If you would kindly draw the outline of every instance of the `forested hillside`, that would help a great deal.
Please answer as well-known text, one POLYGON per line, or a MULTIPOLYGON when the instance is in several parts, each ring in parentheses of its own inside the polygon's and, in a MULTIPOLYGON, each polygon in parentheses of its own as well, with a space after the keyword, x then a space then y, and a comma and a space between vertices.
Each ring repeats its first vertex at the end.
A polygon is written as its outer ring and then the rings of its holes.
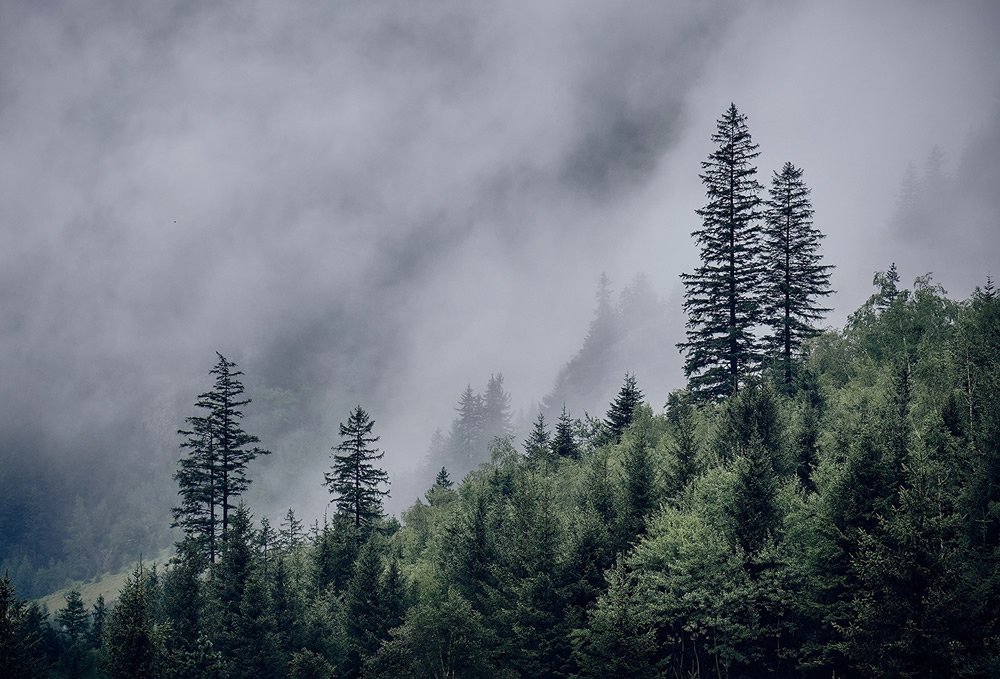
POLYGON ((902 290, 893 269, 875 276, 876 291, 841 331, 828 331, 811 340, 787 385, 780 371, 766 372, 726 399, 702 400, 682 389, 665 404, 629 406, 629 379, 598 428, 585 437, 575 428, 572 452, 497 438, 491 460, 456 484, 444 473, 401 518, 355 521, 344 511, 305 530, 293 514, 277 530, 258 524, 247 506, 236 508, 215 564, 189 540, 165 568, 138 567, 114 607, 91 618, 71 592, 53 630, 3 582, 4 676, 32 676, 30 667, 52 662, 69 676, 91 676, 99 665, 108 676, 386 677, 697 676, 989 676, 999 671, 997 547, 1000 531, 996 508, 1000 495, 1000 299, 989 282, 966 301, 954 301, 925 277, 902 290))
POLYGON ((581 350, 564 368, 524 439, 517 441, 502 374, 492 374, 483 393, 465 388, 451 430, 437 434, 424 466, 435 482, 397 519, 384 510, 391 487, 375 417, 359 404, 343 419, 327 472, 314 481, 330 491, 330 512, 303 520, 291 508, 276 527, 245 503, 254 459, 271 454, 243 421, 249 398, 238 365, 218 353, 211 389, 199 395, 182 427, 172 525, 179 532, 176 553, 164 567, 140 562, 114 602, 85 603, 74 587, 54 615, 19 597, 8 572, 0 583, 0 675, 14 677, 386 677, 666 677, 995 676, 1000 670, 1000 299, 990 278, 965 301, 952 300, 927 274, 904 288, 895 264, 873 276, 874 292, 840 330, 819 330, 833 266, 824 262, 804 172, 790 163, 775 171, 765 199, 745 116, 732 105, 717 122, 716 149, 702 165, 707 200, 694 236, 702 264, 683 276, 688 334, 680 344, 688 388, 673 391, 664 405, 646 401, 642 376, 627 371, 602 416, 573 417, 565 404, 553 418, 553 400, 581 389, 592 399, 633 331, 628 313, 613 309, 603 276, 594 320, 581 350))

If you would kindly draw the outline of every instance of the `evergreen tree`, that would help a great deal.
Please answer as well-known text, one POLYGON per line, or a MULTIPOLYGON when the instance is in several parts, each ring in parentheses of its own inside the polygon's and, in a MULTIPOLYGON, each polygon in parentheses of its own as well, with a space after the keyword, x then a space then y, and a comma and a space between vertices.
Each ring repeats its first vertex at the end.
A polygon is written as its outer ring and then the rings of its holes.
POLYGON ((201 575, 205 571, 206 558, 194 540, 184 540, 177 545, 178 551, 163 577, 163 613, 183 646, 188 647, 195 642, 201 630, 203 602, 201 575))
POLYGON ((315 546, 313 550, 312 579, 313 588, 316 594, 320 595, 331 586, 335 592, 341 592, 345 589, 352 572, 354 561, 358 553, 360 536, 348 514, 338 513, 331 524, 325 521, 322 529, 315 538, 315 546))
POLYGON ((364 660, 374 656, 382 642, 388 639, 389 623, 387 612, 389 603, 384 596, 382 585, 383 562, 382 555, 382 541, 376 533, 362 546, 355 564, 354 571, 344 596, 344 626, 348 644, 348 661, 344 671, 348 677, 359 677, 364 660))
POLYGON ((484 441, 483 412, 483 400, 481 395, 473 391, 470 384, 462 394, 457 408, 458 416, 453 422, 448 439, 448 445, 451 465, 461 476, 475 468, 482 461, 488 441, 484 441))
POLYGON ((442 467, 437 474, 434 485, 446 489, 452 488, 453 484, 449 477, 448 470, 444 467, 442 467))
POLYGON ((482 421, 483 437, 486 443, 490 443, 496 438, 508 437, 511 433, 510 395, 503 390, 503 374, 490 375, 487 387, 482 399, 482 421))
POLYGON ((39 679, 45 675, 45 663, 42 654, 41 639, 37 625, 32 624, 27 601, 17 599, 15 590, 7 571, 0 582, 0 676, 12 679, 39 679))
POLYGON ((556 459, 565 458, 575 459, 579 457, 579 447, 577 443, 572 420, 564 404, 564 406, 556 426, 555 435, 551 443, 551 449, 553 454, 556 459))
POLYGON ((766 340, 769 355, 779 361, 785 385, 792 383, 792 361, 803 341, 820 333, 814 324, 831 310, 817 305, 817 299, 832 294, 829 282, 832 266, 822 265, 818 249, 824 234, 813 227, 810 191, 802 179, 803 171, 786 162, 780 173, 774 172, 766 213, 763 254, 766 276, 764 282, 764 324, 770 328, 770 337, 766 340))
POLYGON ((282 550, 291 551, 298 547, 302 542, 304 538, 304 534, 302 521, 296 518, 293 508, 289 508, 279 528, 279 540, 282 550))
POLYGON ((65 595, 66 606, 54 616, 61 632, 67 637, 70 645, 82 640, 87 636, 89 629, 89 615, 84 604, 79 590, 73 587, 65 595))
POLYGON ((367 529, 376 520, 382 516, 382 498, 389 495, 389 491, 379 488, 383 484, 388 485, 388 473, 372 464, 385 454, 370 446, 380 439, 372 434, 374 422, 359 404, 351 413, 346 424, 340 424, 341 443, 334 447, 334 461, 330 472, 325 473, 325 482, 331 493, 336 495, 335 500, 339 511, 349 516, 356 530, 367 529))
POLYGON ((637 387, 634 374, 626 373, 623 385, 615 400, 611 405, 606 416, 606 427, 611 436, 614 443, 619 442, 624 431, 632 422, 636 407, 642 404, 643 394, 637 387))
POLYGON ((175 478, 178 482, 182 506, 174 508, 174 526, 180 526, 187 536, 194 538, 202 544, 210 563, 214 563, 218 550, 217 539, 225 541, 228 531, 229 511, 235 508, 233 502, 247 490, 251 481, 246 475, 248 463, 257 457, 271 452, 253 445, 260 442, 258 437, 246 433, 239 422, 243 416, 242 407, 250 403, 250 399, 240 399, 245 390, 239 378, 243 373, 235 369, 236 365, 217 352, 218 362, 209 373, 215 375, 214 389, 199 396, 195 406, 207 410, 205 415, 185 418, 191 429, 178 431, 185 439, 180 448, 189 450, 188 457, 181 460, 175 478))
POLYGON ((450 478, 446 468, 442 467, 439 471, 431 488, 425 494, 425 499, 433 506, 449 501, 447 500, 456 496, 452 489, 453 483, 450 478))
POLYGON ((107 614, 107 609, 103 595, 99 595, 92 607, 91 616, 91 627, 89 633, 88 638, 92 647, 96 649, 100 649, 102 645, 104 627, 107 614))
POLYGON ((157 654, 157 639, 147 597, 146 572, 140 563, 135 569, 121 590, 118 602, 111 611, 105 626, 104 639, 103 670, 110 679, 129 679, 154 676, 155 663, 157 654))
POLYGON ((691 274, 682 274, 685 291, 684 308, 688 315, 686 341, 678 345, 686 354, 684 369, 691 390, 703 398, 719 399, 737 391, 759 364, 759 351, 753 329, 760 315, 760 230, 758 209, 761 186, 756 178, 757 167, 752 162, 759 154, 757 145, 752 142, 745 118, 732 103, 718 123, 712 141, 719 146, 702 165, 705 174, 700 175, 709 201, 705 207, 696 211, 702 219, 702 227, 692 233, 701 248, 701 265, 691 274))
POLYGON ((527 459, 532 462, 540 462, 551 459, 551 435, 546 426, 544 415, 540 410, 531 432, 528 438, 524 442, 524 448, 527 459))

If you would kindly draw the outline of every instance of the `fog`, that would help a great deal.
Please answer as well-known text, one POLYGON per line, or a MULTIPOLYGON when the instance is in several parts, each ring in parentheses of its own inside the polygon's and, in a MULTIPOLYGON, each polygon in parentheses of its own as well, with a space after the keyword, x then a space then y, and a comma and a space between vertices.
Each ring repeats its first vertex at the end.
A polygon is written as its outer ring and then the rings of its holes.
MULTIPOLYGON (((828 262, 836 266, 830 324, 839 326, 870 293, 872 273, 896 261, 906 282, 931 270, 954 296, 964 298, 984 280, 999 249, 992 190, 962 193, 945 231, 918 240, 892 225, 906 163, 919 167, 936 144, 953 176, 999 177, 996 154, 974 152, 1000 138, 1000 13, 994 3, 866 2, 512 2, 498 3, 379 1, 366 3, 246 2, 35 2, 10 0, 0 8, 0 309, 0 452, 6 467, 100 484, 100 470, 123 464, 166 480, 179 455, 176 431, 209 381, 216 350, 240 364, 256 408, 273 407, 287 389, 298 395, 265 445, 275 453, 251 471, 262 512, 295 505, 311 520, 329 497, 319 483, 338 424, 358 402, 372 414, 393 477, 411 475, 435 428, 447 428, 466 383, 482 389, 491 373, 503 373, 515 410, 527 410, 547 394, 560 367, 579 349, 592 314, 598 276, 606 271, 617 291, 643 270, 681 325, 679 274, 698 261, 691 237, 705 194, 698 177, 716 121, 732 100, 745 115, 758 145, 761 183, 787 160, 805 169, 828 262)), ((684 381, 675 347, 665 346, 677 370, 638 378, 655 410, 684 381)), ((395 498, 397 511, 414 497, 395 498)))

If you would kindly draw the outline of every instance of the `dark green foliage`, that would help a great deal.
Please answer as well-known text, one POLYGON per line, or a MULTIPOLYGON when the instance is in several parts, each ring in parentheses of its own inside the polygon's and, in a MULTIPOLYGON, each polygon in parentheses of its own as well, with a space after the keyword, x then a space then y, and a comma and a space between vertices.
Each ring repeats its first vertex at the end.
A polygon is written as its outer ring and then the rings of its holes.
POLYGON ((174 521, 172 525, 182 528, 186 536, 200 543, 210 563, 214 563, 219 549, 218 540, 225 541, 229 526, 229 511, 235 508, 234 501, 247 490, 251 482, 247 475, 247 467, 252 460, 270 452, 256 446, 258 438, 245 432, 239 422, 243 417, 242 407, 250 403, 250 399, 241 399, 244 388, 239 378, 243 373, 236 369, 236 365, 217 352, 218 362, 209 373, 215 375, 214 389, 199 396, 195 406, 206 411, 204 415, 185 418, 191 429, 177 432, 186 438, 180 448, 188 450, 188 455, 180 460, 175 478, 178 482, 182 505, 173 509, 174 521))
POLYGON ((450 479, 447 469, 443 466, 439 471, 435 479, 435 485, 444 489, 452 489, 453 483, 450 479))
POLYGON ((656 638, 653 623, 637 589, 634 576, 620 559, 608 575, 608 589, 590 613, 588 626, 576 631, 573 636, 574 656, 580 668, 582 677, 618 677, 651 678, 659 675, 653 656, 656 650, 656 638))
POLYGON ((412 679, 461 677, 471 679, 506 679, 513 676, 510 671, 498 665, 494 657, 495 647, 491 645, 488 631, 484 628, 483 617, 456 589, 450 588, 440 601, 418 604, 407 611, 404 624, 393 631, 389 642, 383 645, 368 667, 367 675, 380 679, 412 679))
POLYGON ((564 405, 561 413, 556 425, 555 434, 551 442, 551 447, 552 455, 557 459, 565 458, 574 459, 578 458, 580 454, 578 442, 577 443, 574 425, 569 413, 564 405))
POLYGON ((16 598, 16 592, 6 571, 0 583, 0 676, 16 679, 32 679, 44 677, 46 663, 41 645, 41 637, 38 626, 32 616, 27 602, 16 598))
POLYGON ((643 403, 643 392, 637 388, 635 375, 626 373, 624 382, 615 400, 611 405, 607 413, 605 423, 613 444, 619 442, 623 433, 633 420, 635 409, 643 403))
POLYGON ((296 518, 293 508, 289 508, 280 526, 278 534, 278 538, 281 549, 288 551, 296 549, 302 542, 304 538, 304 533, 302 521, 296 518))
POLYGON ((88 634, 90 626, 89 616, 78 589, 71 589, 65 596, 66 606, 55 615, 55 620, 59 627, 59 631, 66 636, 67 640, 71 644, 84 640, 88 634))
POLYGON ((334 667, 321 655, 306 648, 295 652, 291 655, 290 672, 290 679, 332 679, 336 676, 334 667))
POLYGON ((178 544, 178 553, 172 560, 162 579, 162 611, 182 645, 192 650, 191 646, 198 638, 201 628, 203 605, 202 583, 199 576, 206 568, 206 558, 197 543, 192 540, 185 540, 178 544))
POLYGON ((111 611, 105 624, 103 645, 102 668, 109 679, 129 679, 153 676, 157 663, 159 641, 150 612, 146 583, 147 571, 139 564, 121 590, 118 602, 111 611))
POLYGON ((692 233, 701 249, 701 263, 692 274, 682 274, 685 291, 684 309, 688 316, 686 341, 678 345, 686 355, 684 369, 691 391, 704 398, 719 399, 736 392, 756 369, 760 355, 753 329, 760 316, 761 251, 758 195, 762 187, 757 180, 754 160, 759 154, 757 145, 752 142, 745 117, 732 105, 718 122, 712 141, 719 146, 702 165, 708 203, 696 212, 702 219, 702 227, 692 233))
POLYGON ((648 408, 632 428, 629 435, 623 443, 622 476, 621 482, 622 488, 621 535, 625 543, 631 543, 644 534, 647 518, 658 505, 658 496, 656 482, 657 473, 653 463, 651 447, 653 443, 648 408))
POLYGON ((331 587, 337 592, 343 592, 351 576, 353 565, 359 549, 360 533, 347 515, 337 514, 331 524, 326 522, 316 539, 313 551, 312 583, 314 592, 319 594, 331 587))
POLYGON ((540 411, 537 416, 531 432, 528 437, 524 442, 524 450, 526 458, 533 463, 542 463, 551 461, 552 457, 551 440, 551 435, 547 428, 545 421, 544 414, 540 411))
POLYGON ((764 301, 762 323, 770 328, 765 348, 768 356, 777 360, 784 384, 791 385, 793 377, 793 357, 799 353, 802 342, 820 333, 815 325, 830 309, 819 306, 816 299, 832 294, 829 282, 832 266, 822 265, 818 248, 824 235, 814 228, 812 222, 813 212, 808 189, 802 178, 803 171, 786 162, 781 171, 773 174, 764 226, 763 264, 766 271, 762 293, 764 301))
POLYGON ((91 615, 91 627, 88 635, 88 639, 92 647, 99 650, 102 647, 104 626, 107 614, 107 610, 103 595, 99 595, 92 608, 91 615))
POLYGON ((333 463, 330 472, 325 473, 325 484, 334 495, 338 511, 349 517, 357 531, 367 532, 374 521, 382 517, 382 498, 389 495, 389 491, 380 487, 388 484, 388 473, 372 464, 381 459, 385 454, 372 446, 380 438, 371 434, 375 422, 359 404, 351 413, 346 424, 340 424, 341 443, 334 447, 333 463))
POLYGON ((700 444, 697 433, 696 412, 694 401, 689 391, 674 391, 668 397, 666 408, 666 417, 671 427, 673 460, 669 472, 668 494, 677 495, 690 482, 697 472, 699 467, 698 459, 700 450, 700 444))
POLYGON ((375 533, 362 547, 355 562, 354 571, 344 596, 344 630, 347 643, 347 654, 344 672, 347 677, 359 677, 365 659, 374 656, 383 642, 389 639, 389 630, 401 622, 401 593, 398 568, 394 566, 386 573, 383 562, 383 546, 381 537, 375 533))
POLYGON ((193 639, 189 640, 186 647, 171 654, 163 673, 166 679, 223 679, 227 676, 224 660, 222 653, 216 650, 211 640, 204 634, 200 633, 193 639))

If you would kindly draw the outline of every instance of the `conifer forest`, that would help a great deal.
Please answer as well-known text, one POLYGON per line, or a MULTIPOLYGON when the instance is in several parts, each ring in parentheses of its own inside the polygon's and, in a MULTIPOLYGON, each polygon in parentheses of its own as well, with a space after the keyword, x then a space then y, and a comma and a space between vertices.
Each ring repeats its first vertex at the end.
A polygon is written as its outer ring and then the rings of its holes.
POLYGON ((887 8, 658 3, 475 9, 462 3, 375 3, 359 8, 224 2, 212 9, 173 3, 125 12, 102 0, 92 7, 14 3, 0 11, 0 90, 0 141, 20 167, 0 162, 0 221, 68 226, 8 237, 1 325, 0 448, 0 679, 379 679, 1000 677, 1000 293, 993 279, 1000 247, 1000 67, 1000 11, 986 2, 960 8, 889 2, 887 8), (806 120, 806 112, 861 73, 880 82, 852 93, 851 107, 806 120), (858 121, 876 121, 882 96, 898 133, 869 136, 858 121), (847 27, 856 32, 859 56, 824 52, 847 27), (912 35, 943 36, 933 50, 912 35))

